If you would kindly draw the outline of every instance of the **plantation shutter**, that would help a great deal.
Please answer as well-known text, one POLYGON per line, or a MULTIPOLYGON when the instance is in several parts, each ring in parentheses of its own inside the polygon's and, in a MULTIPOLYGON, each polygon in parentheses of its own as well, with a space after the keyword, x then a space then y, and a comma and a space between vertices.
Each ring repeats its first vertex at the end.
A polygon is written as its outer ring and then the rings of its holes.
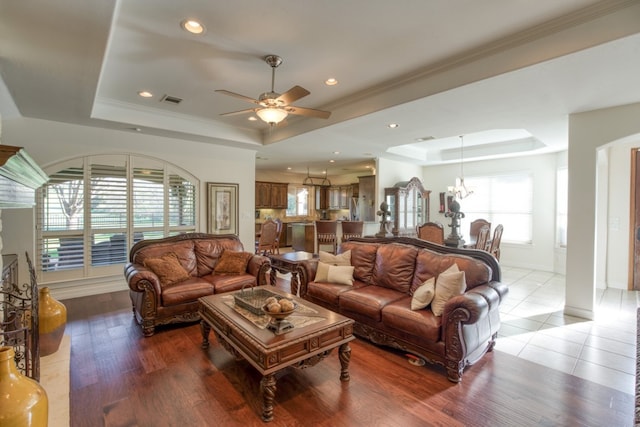
POLYGON ((124 159, 119 156, 112 160, 112 163, 121 162, 121 165, 91 163, 90 168, 90 177, 91 195, 90 208, 91 233, 90 237, 91 243, 91 265, 95 266, 100 265, 116 264, 125 262, 127 258, 127 240, 126 236, 127 228, 127 171, 124 159))

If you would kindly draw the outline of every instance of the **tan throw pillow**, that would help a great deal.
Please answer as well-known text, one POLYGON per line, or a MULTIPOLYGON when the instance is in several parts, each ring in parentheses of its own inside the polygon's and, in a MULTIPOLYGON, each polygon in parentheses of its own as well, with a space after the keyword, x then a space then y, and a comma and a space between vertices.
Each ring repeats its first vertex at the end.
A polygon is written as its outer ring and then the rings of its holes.
POLYGON ((353 274, 355 267, 351 266, 335 266, 319 261, 314 280, 315 282, 330 283, 350 285, 353 285, 353 274))
POLYGON ((328 270, 327 281, 329 283, 340 284, 352 286, 353 284, 353 274, 355 267, 351 266, 336 266, 330 265, 328 270))
POLYGON ((332 265, 337 266, 351 266, 351 249, 343 253, 338 255, 334 255, 330 253, 322 251, 319 251, 319 261, 332 265))
POLYGON ((237 252, 228 250, 224 250, 217 264, 214 269, 214 274, 223 274, 238 275, 246 272, 247 266, 253 254, 248 252, 237 252))
POLYGON ((159 278, 161 287, 167 286, 187 279, 191 276, 189 274, 180 263, 175 253, 167 253, 158 258, 149 258, 144 261, 144 265, 155 273, 159 278))
POLYGON ((458 269, 457 264, 454 263, 452 266, 437 276, 435 287, 435 295, 431 304, 431 308, 435 316, 441 316, 444 310, 444 306, 449 299, 457 295, 461 295, 466 290, 465 272, 458 269))
POLYGON ((330 265, 324 262, 319 261, 317 267, 316 274, 314 280, 316 282, 327 282, 328 274, 329 269, 330 265))
POLYGON ((415 290, 411 301, 411 310, 419 310, 427 307, 432 301, 434 297, 435 291, 435 278, 432 277, 426 281, 415 290))

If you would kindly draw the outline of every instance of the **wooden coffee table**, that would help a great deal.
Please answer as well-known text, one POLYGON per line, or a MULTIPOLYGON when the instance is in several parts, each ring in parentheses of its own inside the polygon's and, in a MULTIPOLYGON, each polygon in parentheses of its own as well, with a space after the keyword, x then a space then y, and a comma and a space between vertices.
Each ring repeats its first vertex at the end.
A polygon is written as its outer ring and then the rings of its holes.
POLYGON ((266 318, 252 313, 236 305, 234 301, 233 292, 208 296, 200 298, 201 329, 203 338, 202 347, 206 349, 209 345, 209 333, 212 328, 217 339, 221 345, 238 359, 245 359, 263 375, 260 385, 262 400, 262 421, 273 421, 273 405, 276 389, 276 372, 290 366, 302 368, 315 365, 329 355, 334 348, 339 348, 338 356, 341 364, 340 381, 349 381, 349 365, 351 350, 348 343, 353 340, 353 320, 274 288, 264 286, 259 288, 293 300, 299 305, 296 311, 287 320, 294 324, 293 328, 278 334, 265 327, 266 318))

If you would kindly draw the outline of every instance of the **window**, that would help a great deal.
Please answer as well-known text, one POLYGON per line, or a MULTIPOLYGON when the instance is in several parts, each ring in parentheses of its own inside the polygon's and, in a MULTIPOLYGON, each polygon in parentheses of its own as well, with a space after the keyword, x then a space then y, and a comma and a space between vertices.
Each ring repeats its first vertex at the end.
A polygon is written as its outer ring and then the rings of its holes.
POLYGON ((197 180, 183 171, 157 160, 127 155, 105 155, 79 158, 55 166, 48 182, 38 190, 37 216, 39 267, 44 274, 55 274, 66 271, 65 277, 88 277, 120 271, 128 256, 128 251, 133 244, 142 239, 158 238, 196 230, 197 180))
POLYGON ((560 247, 566 247, 567 243, 568 201, 568 170, 565 166, 557 171, 556 194, 556 244, 560 247))
POLYGON ((307 187, 288 186, 287 208, 286 212, 286 216, 304 216, 308 215, 309 196, 309 192, 307 187))
POLYGON ((476 219, 483 218, 492 223, 492 229, 499 224, 504 225, 503 241, 515 243, 528 244, 532 243, 532 233, 533 179, 531 173, 520 173, 517 174, 477 177, 465 177, 465 183, 469 189, 473 191, 472 195, 460 201, 461 211, 465 213, 465 220, 467 224, 476 219))

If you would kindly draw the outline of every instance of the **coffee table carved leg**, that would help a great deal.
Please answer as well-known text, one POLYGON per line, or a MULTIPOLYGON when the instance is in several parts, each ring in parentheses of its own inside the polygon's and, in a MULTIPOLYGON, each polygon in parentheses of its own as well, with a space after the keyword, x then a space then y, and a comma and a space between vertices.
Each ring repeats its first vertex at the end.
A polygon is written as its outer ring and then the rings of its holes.
POLYGON ((351 349, 348 343, 343 343, 339 348, 339 360, 341 365, 341 369, 340 380, 345 382, 350 380, 349 370, 349 366, 351 355, 351 349))
POLYGON ((273 405, 275 396, 276 388, 276 379, 274 374, 270 374, 263 377, 260 384, 262 397, 263 401, 262 410, 262 421, 269 422, 273 420, 273 411, 274 407, 273 405))
POLYGON ((201 348, 205 349, 209 348, 209 335, 211 327, 210 326, 206 321, 202 320, 200 324, 201 328, 201 331, 203 339, 202 343, 201 348))
POLYGON ((294 269, 291 273, 291 281, 290 279, 291 292, 292 294, 297 296, 298 294, 299 285, 298 274, 294 269))
POLYGON ((270 285, 275 287, 277 282, 277 271, 272 265, 270 272, 270 285))

